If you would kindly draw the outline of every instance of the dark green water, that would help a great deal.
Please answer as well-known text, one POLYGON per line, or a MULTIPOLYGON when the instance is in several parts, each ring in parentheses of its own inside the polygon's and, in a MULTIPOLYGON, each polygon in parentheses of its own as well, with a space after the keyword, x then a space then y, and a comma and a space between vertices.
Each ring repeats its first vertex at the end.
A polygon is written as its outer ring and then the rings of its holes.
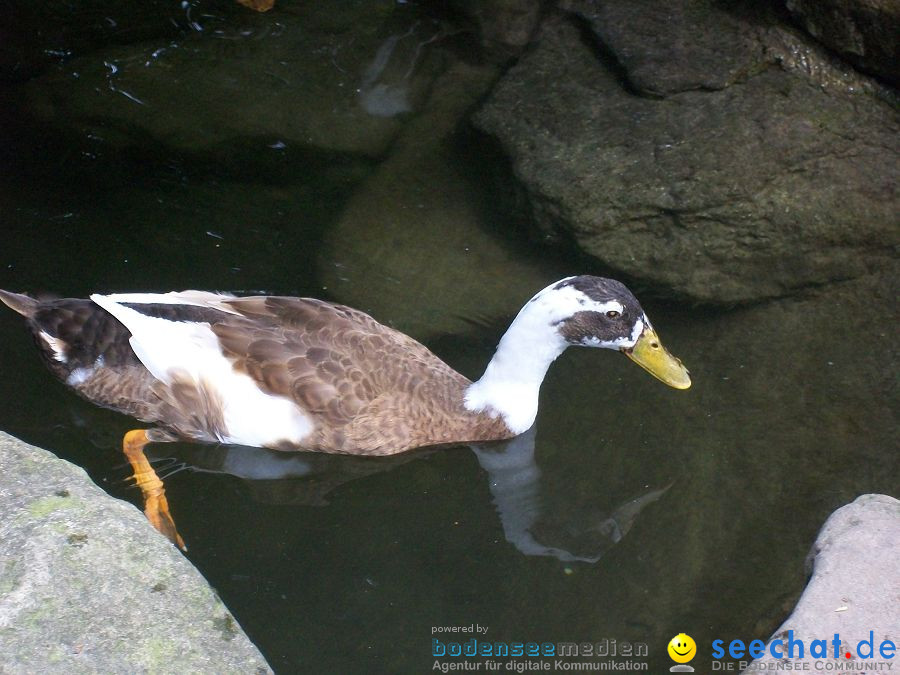
MULTIPOLYGON (((869 491, 897 495, 895 351, 890 323, 871 329, 893 300, 852 283, 795 300, 726 313, 656 299, 652 289, 644 289, 645 306, 667 346, 691 368, 695 384, 687 393, 668 389, 616 354, 572 349, 554 365, 544 386, 534 442, 534 465, 519 457, 531 448, 468 449, 427 450, 388 460, 278 455, 256 450, 170 444, 152 450, 164 472, 187 466, 166 481, 169 502, 194 562, 277 672, 430 672, 432 630, 439 626, 488 626, 488 640, 549 642, 618 640, 648 644, 650 670, 668 669, 665 645, 675 633, 688 632, 707 655, 711 639, 765 639, 784 618, 805 585, 804 559, 820 525, 834 509, 869 491), (518 470, 490 474, 484 467, 505 454, 516 454, 518 470), (523 486, 492 493, 491 480, 528 474, 523 486), (836 304, 844 309, 841 321, 833 321, 836 304)), ((206 289, 305 295, 334 299, 321 275, 323 242, 357 189, 378 169, 378 161, 296 152, 279 155, 271 172, 241 172, 242 160, 258 168, 262 149, 249 142, 229 149, 229 164, 151 144, 122 152, 49 130, 34 120, 18 88, 6 88, 3 171, 0 175, 0 288, 81 297, 93 291, 206 289)), ((83 402, 44 371, 20 319, 0 312, 0 428, 80 465, 112 495, 139 504, 118 445, 131 420, 83 402)), ((422 335, 432 350, 469 377, 478 377, 515 305, 506 316, 473 316, 470 330, 422 335)), ((605 273, 577 256, 553 253, 554 264, 575 273, 605 273)), ((485 172, 483 161, 468 143, 455 169, 465 174, 485 172)), ((549 255, 510 230, 511 245, 529 258, 549 255)), ((414 322, 418 307, 405 304, 383 322, 414 322)), ((502 203, 484 181, 477 204, 502 203)), ((401 251, 411 263, 418 251, 401 251)))

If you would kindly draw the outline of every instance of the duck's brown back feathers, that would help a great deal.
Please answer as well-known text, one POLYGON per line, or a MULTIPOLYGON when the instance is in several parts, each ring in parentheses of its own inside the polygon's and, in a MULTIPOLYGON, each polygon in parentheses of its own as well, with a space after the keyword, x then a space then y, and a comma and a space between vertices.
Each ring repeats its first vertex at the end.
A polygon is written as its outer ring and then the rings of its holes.
POLYGON ((289 398, 317 419, 315 446, 339 452, 357 452, 362 448, 366 454, 389 454, 422 445, 467 440, 473 437, 501 438, 505 428, 501 422, 466 412, 461 404, 468 381, 416 340, 381 324, 360 310, 312 299, 268 296, 236 299, 227 302, 240 316, 229 315, 211 326, 226 356, 232 360, 235 368, 248 373, 265 392, 289 398))

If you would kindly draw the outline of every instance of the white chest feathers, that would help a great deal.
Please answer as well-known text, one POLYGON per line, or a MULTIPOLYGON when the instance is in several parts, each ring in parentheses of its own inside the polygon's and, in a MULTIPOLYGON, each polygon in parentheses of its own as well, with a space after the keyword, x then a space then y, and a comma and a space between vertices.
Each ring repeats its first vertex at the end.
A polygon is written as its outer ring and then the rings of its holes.
MULTIPOLYGON (((468 410, 502 417, 508 428, 515 434, 523 433, 533 425, 538 408, 540 386, 550 365, 570 345, 558 329, 561 322, 579 312, 622 312, 624 306, 616 300, 595 301, 576 288, 557 282, 539 292, 523 307, 501 339, 496 352, 481 378, 469 387, 465 396, 465 406, 468 410)), ((597 340, 582 343, 588 346, 604 346, 597 340)))

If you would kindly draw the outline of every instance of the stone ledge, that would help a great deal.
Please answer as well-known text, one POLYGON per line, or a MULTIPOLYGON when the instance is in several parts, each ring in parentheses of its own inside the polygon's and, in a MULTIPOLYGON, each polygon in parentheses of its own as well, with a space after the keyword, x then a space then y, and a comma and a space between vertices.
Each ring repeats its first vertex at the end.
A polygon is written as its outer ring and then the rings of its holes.
POLYGON ((823 670, 838 671, 848 668, 847 659, 857 665, 884 660, 878 657, 863 659, 856 653, 859 641, 873 639, 875 650, 885 640, 900 644, 900 611, 898 603, 898 581, 900 577, 900 556, 896 555, 900 538, 900 501, 890 496, 867 493, 837 510, 829 517, 818 536, 808 559, 812 566, 810 581, 790 616, 767 642, 765 656, 753 662, 745 672, 774 672, 776 660, 769 650, 769 643, 780 638, 787 644, 788 631, 793 631, 794 640, 802 640, 807 650, 813 640, 827 640, 830 657, 832 649, 830 642, 835 634, 840 634, 846 656, 825 659, 813 657, 806 651, 803 658, 783 659, 796 671, 808 667, 810 673, 823 670))
POLYGON ((204 578, 132 505, 113 498, 94 485, 82 469, 0 431, 0 665, 0 672, 78 673, 83 672, 163 672, 270 673, 270 667, 204 578))

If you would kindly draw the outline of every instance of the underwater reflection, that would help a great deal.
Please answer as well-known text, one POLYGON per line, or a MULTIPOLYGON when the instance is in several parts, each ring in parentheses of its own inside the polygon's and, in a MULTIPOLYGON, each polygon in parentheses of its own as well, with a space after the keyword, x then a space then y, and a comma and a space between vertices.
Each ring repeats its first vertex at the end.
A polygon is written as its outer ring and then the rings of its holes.
POLYGON ((576 511, 579 515, 576 520, 569 519, 565 524, 553 523, 545 518, 541 485, 541 473, 535 461, 535 426, 525 433, 508 441, 487 445, 471 445, 482 468, 487 472, 491 492, 507 540, 526 556, 551 556, 563 561, 597 562, 608 549, 622 540, 643 508, 661 497, 672 485, 656 490, 652 490, 622 504, 607 515, 590 507, 576 511))
MULTIPOLYGON (((535 460, 535 430, 533 426, 529 431, 508 441, 469 445, 486 474, 491 494, 506 540, 526 556, 549 556, 561 561, 595 563, 626 535, 643 509, 663 496, 671 485, 648 491, 621 504, 610 512, 601 510, 590 504, 572 510, 576 515, 559 522, 548 508, 541 481, 541 471, 535 460)), ((320 506, 328 504, 327 494, 346 483, 391 470, 412 461, 421 460, 441 451, 437 448, 427 448, 397 455, 378 458, 305 452, 282 452, 255 447, 189 444, 179 446, 174 456, 170 444, 148 445, 146 455, 162 476, 170 476, 182 470, 231 475, 245 480, 255 501, 270 504, 320 506)))
POLYGON ((382 42, 372 59, 365 68, 358 91, 360 105, 370 115, 389 118, 412 111, 414 107, 412 100, 415 86, 413 77, 422 59, 427 56, 422 52, 425 47, 447 36, 441 28, 426 36, 420 35, 423 31, 418 20, 404 32, 394 33, 382 42))

